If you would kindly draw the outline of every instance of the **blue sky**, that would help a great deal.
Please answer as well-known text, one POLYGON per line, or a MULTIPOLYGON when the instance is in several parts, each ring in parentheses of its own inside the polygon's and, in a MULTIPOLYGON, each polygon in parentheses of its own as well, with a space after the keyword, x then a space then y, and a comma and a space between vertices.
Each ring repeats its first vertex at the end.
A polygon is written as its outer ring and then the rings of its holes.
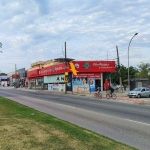
POLYGON ((67 57, 76 59, 77 60, 116 60, 117 56, 116 49, 116 44, 118 47, 120 59, 120 63, 128 67, 128 46, 131 39, 135 33, 139 33, 133 39, 129 48, 129 65, 136 67, 142 62, 145 63, 150 63, 149 55, 150 51, 150 0, 71 0, 0 0, 0 41, 3 45, 0 49, 4 53, 0 53, 0 72, 8 73, 15 70, 15 63, 18 69, 24 68, 28 69, 31 67, 31 63, 38 61, 44 61, 55 58, 64 57, 64 44, 66 41, 67 49, 67 57))

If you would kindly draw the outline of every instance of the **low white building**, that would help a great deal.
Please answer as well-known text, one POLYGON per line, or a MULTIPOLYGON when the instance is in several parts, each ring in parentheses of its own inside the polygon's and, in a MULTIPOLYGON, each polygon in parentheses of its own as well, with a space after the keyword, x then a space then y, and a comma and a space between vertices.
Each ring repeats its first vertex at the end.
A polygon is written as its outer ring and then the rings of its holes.
POLYGON ((9 80, 8 76, 0 76, 0 85, 3 86, 9 86, 9 80))

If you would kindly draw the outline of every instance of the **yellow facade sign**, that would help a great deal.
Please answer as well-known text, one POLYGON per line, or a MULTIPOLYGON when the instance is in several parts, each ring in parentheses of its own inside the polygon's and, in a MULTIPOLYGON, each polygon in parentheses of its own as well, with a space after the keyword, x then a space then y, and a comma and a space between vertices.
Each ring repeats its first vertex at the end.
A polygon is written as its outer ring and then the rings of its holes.
POLYGON ((68 76, 65 76, 64 78, 64 82, 68 82, 68 76))
POLYGON ((64 82, 68 82, 68 72, 65 72, 64 82))
POLYGON ((65 72, 66 77, 68 74, 68 72, 65 72))
POLYGON ((74 76, 76 76, 78 71, 76 69, 73 63, 71 62, 69 62, 71 69, 70 69, 72 72, 74 76))

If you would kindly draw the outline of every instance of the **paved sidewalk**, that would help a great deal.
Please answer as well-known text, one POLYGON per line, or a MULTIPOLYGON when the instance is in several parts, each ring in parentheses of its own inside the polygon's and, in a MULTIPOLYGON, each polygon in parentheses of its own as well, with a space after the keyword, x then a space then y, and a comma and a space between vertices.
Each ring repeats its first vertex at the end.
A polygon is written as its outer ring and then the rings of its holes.
MULTIPOLYGON (((150 106, 150 98, 129 98, 127 94, 129 93, 127 92, 125 92, 125 91, 121 93, 122 92, 116 91, 115 92, 116 96, 117 94, 117 99, 116 97, 115 101, 125 102, 135 103, 140 104, 149 104, 150 106)), ((85 96, 89 97, 94 98, 94 93, 96 92, 88 93, 76 93, 68 92, 66 93, 67 95, 80 96, 85 96)), ((48 93, 59 94, 64 94, 62 95, 66 94, 63 92, 56 91, 40 90, 34 90, 36 92, 43 92, 48 93)), ((106 97, 106 91, 102 91, 101 94, 102 92, 102 99, 107 100, 112 100, 114 101, 112 98, 108 99, 106 97)), ((31 91, 32 91, 32 89, 25 89, 31 91)))
MULTIPOLYGON (((125 91, 121 93, 122 92, 117 91, 117 93, 115 90, 115 94, 117 95, 117 98, 114 100, 112 98, 108 99, 106 97, 106 91, 102 91, 101 94, 102 92, 102 99, 106 100, 110 100, 123 102, 128 102, 140 104, 146 104, 150 105, 150 98, 130 98, 127 96, 128 92, 125 92, 125 91)), ((30 89, 24 88, 20 88, 6 87, 2 87, 5 88, 9 89, 12 88, 18 90, 24 90, 38 92, 47 93, 60 94, 58 95, 63 94, 63 95, 66 93, 57 91, 40 90, 30 89)), ((94 98, 94 93, 96 92, 88 93, 76 93, 68 92, 65 94, 72 96, 81 96, 94 98)))
MULTIPOLYGON (((129 98, 127 94, 129 93, 127 92, 121 92, 123 93, 119 92, 115 92, 116 96, 117 94, 117 99, 116 97, 115 101, 126 102, 136 103, 143 104, 150 104, 150 98, 129 98)), ((95 92, 91 93, 87 93, 85 94, 83 93, 78 94, 80 93, 77 94, 82 96, 83 95, 93 98, 94 98, 94 94, 95 92)), ((102 99, 109 100, 113 100, 114 101, 112 98, 108 99, 106 97, 106 91, 102 91, 101 94, 102 92, 102 99)))

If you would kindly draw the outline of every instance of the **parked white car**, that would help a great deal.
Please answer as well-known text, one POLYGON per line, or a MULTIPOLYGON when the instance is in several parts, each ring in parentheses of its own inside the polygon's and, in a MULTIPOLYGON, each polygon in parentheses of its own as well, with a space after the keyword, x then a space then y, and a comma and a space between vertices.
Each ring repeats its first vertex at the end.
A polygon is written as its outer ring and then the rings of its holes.
POLYGON ((136 97, 138 98, 143 97, 150 97, 150 89, 147 87, 139 87, 134 89, 128 93, 129 98, 136 97))

